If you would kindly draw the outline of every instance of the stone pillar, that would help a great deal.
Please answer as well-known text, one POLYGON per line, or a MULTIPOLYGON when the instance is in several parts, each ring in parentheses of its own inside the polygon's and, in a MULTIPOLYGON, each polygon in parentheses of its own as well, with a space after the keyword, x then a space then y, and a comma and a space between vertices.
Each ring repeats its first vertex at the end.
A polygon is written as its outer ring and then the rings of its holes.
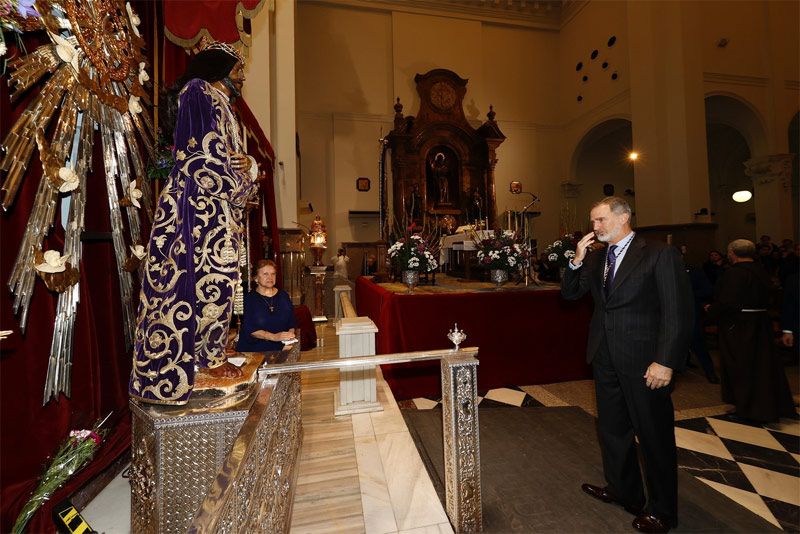
POLYGON ((315 322, 322 322, 327 321, 324 304, 325 282, 326 266, 311 266, 310 270, 314 280, 313 288, 314 302, 312 313, 313 315, 312 320, 315 322))
MULTIPOLYGON (((374 365, 360 366, 340 370, 340 384, 339 389, 335 394, 335 415, 342 415, 378 411, 382 411, 384 407, 377 401, 376 388, 376 370, 374 365)), ((339 337, 339 358, 375 355, 375 334, 379 331, 374 323, 367 317, 357 317, 353 318, 343 318, 336 325, 336 332, 339 337)))
POLYGON ((297 221, 297 190, 296 123, 295 58, 295 18, 296 2, 292 0, 280 0, 275 3, 275 65, 272 133, 277 163, 274 177, 277 215, 277 223, 280 228, 295 228, 293 221, 297 221))
POLYGON ((775 243, 785 238, 793 238, 797 236, 797 229, 793 227, 793 210, 797 208, 792 204, 792 167, 794 163, 795 154, 777 154, 753 158, 745 162, 746 174, 752 178, 756 220, 756 238, 762 235, 769 235, 775 243))
POLYGON ((640 154, 634 165, 634 179, 636 195, 636 226, 692 223, 699 208, 710 206, 707 156, 702 54, 698 53, 702 46, 703 33, 699 6, 692 2, 628 2, 629 73, 632 121, 633 149, 640 154))

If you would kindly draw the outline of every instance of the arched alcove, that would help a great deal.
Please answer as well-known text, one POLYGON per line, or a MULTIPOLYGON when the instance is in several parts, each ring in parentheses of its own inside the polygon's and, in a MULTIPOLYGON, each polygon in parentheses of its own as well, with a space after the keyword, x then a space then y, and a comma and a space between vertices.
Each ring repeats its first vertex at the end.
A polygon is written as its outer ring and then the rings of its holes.
MULTIPOLYGON (((614 195, 625 198, 635 210, 634 193, 634 173, 633 166, 628 158, 632 145, 632 129, 630 120, 619 118, 612 118, 604 121, 596 125, 585 134, 578 143, 571 159, 571 181, 580 184, 580 194, 575 199, 564 199, 568 210, 574 210, 577 225, 574 229, 587 230, 588 212, 593 203, 608 195, 608 185, 612 186, 614 195)), ((565 224, 561 225, 571 229, 572 224, 565 224)))
POLYGON ((767 141, 765 123, 760 114, 754 106, 737 95, 722 93, 714 93, 706 96, 705 101, 706 124, 720 124, 728 126, 738 131, 745 140, 752 157, 770 154, 767 141))
POLYGON ((716 248, 723 249, 731 241, 738 238, 755 239, 755 226, 754 201, 739 203, 733 201, 732 196, 734 192, 747 186, 752 191, 752 181, 745 173, 744 162, 751 158, 751 152, 745 138, 740 131, 726 124, 707 122, 707 144, 710 208, 714 215, 713 219, 718 225, 716 248))

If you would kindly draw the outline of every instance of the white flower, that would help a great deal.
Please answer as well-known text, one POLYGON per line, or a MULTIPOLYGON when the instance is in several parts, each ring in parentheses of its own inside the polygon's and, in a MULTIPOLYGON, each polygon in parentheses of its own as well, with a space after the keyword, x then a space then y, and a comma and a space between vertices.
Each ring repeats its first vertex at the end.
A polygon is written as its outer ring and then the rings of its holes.
POLYGON ((422 240, 422 237, 416 234, 411 236, 411 239, 418 240, 422 240))
POLYGON ((6 54, 7 52, 7 47, 5 43, 4 42, 0 42, 0 56, 2 56, 6 54))
POLYGON ((558 256, 556 253, 552 253, 548 255, 548 260, 554 262, 558 260, 558 256))
POLYGON ((140 103, 140 97, 133 95, 129 97, 128 107, 129 111, 134 114, 138 114, 142 112, 142 107, 140 103))
POLYGON ((89 438, 91 434, 91 431, 87 430, 72 430, 74 431, 70 431, 69 436, 72 437, 78 438, 80 440, 89 438))
POLYGON ((508 264, 513 267, 516 263, 516 259, 512 256, 509 256, 508 260, 508 264))
POLYGON ((141 35, 138 29, 138 27, 141 23, 139 16, 133 11, 131 7, 130 2, 126 2, 126 9, 129 19, 131 23, 131 27, 136 36, 140 37, 141 35))
POLYGON ((129 185, 128 191, 128 195, 131 202, 137 209, 141 207, 139 200, 143 195, 142 191, 136 188, 136 180, 133 180, 129 185))
POLYGON ((514 231, 510 230, 504 230, 503 235, 503 236, 508 237, 513 237, 514 235, 514 231))
POLYGON ((575 251, 569 250, 568 250, 564 252, 564 256, 569 259, 573 258, 575 255, 575 251))
POLYGON ((139 65, 139 71, 138 78, 140 85, 144 86, 144 83, 150 79, 149 75, 145 69, 146 63, 144 62, 140 62, 139 65))
POLYGON ((560 247, 562 246, 562 242, 561 240, 557 240, 550 246, 555 247, 560 247))
POLYGON ((508 254, 511 252, 511 248, 508 246, 504 246, 502 251, 508 254))
POLYGON ((49 250, 43 253, 44 264, 35 265, 35 269, 44 273, 53 273, 64 272, 66 269, 65 265, 70 256, 68 255, 63 256, 57 251, 53 250, 49 250))
POLYGON ((483 259, 485 255, 484 252, 479 250, 477 253, 478 260, 479 259, 483 259))
POLYGON ((521 248, 519 244, 514 244, 514 249, 517 253, 521 252, 521 248))
POLYGON ((61 167, 58 172, 58 177, 62 180, 62 184, 58 188, 59 192, 66 193, 75 190, 79 185, 79 178, 75 171, 67 167, 61 167))
POLYGON ((133 255, 134 256, 140 260, 144 259, 145 255, 146 257, 146 252, 143 245, 139 244, 137 244, 133 246, 130 246, 130 249, 133 255))

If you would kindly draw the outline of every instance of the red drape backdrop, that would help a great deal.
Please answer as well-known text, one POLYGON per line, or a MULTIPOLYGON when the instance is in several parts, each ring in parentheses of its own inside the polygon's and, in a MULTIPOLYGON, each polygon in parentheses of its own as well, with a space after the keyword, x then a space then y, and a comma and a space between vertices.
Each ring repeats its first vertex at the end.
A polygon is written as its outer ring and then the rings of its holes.
MULTIPOLYGON (((48 458, 72 429, 90 427, 98 419, 113 411, 114 415, 107 425, 112 431, 93 461, 45 504, 29 523, 29 532, 55 532, 50 518, 52 506, 70 495, 122 455, 130 447, 130 417, 128 407, 127 383, 131 364, 130 352, 124 342, 117 270, 111 241, 84 241, 80 285, 80 299, 75 326, 71 399, 63 395, 42 407, 42 397, 57 297, 38 280, 30 306, 27 330, 23 336, 12 308, 12 297, 7 289, 0 291, 0 329, 13 329, 14 333, 0 344, 0 532, 8 532, 47 464, 48 458)), ((0 216, 0 281, 4 287, 9 278, 41 175, 41 165, 35 152, 13 208, 0 216)), ((182 49, 164 40, 162 23, 162 1, 132 0, 132 6, 142 20, 140 28, 148 48, 150 63, 160 71, 160 81, 170 83, 185 69, 188 57, 182 49), (158 58, 153 58, 154 38, 158 43, 158 58)), ((88 178, 86 229, 93 232, 111 232, 99 139, 96 139, 93 171, 88 178)), ((262 184, 263 204, 266 208, 274 245, 278 243, 271 161, 272 149, 245 103, 240 101, 239 109, 244 122, 257 138, 260 151, 251 150, 269 176, 262 184)), ((4 137, 39 88, 31 90, 12 106, 5 75, 0 80, 0 139, 4 137)), ((261 213, 253 210, 253 257, 261 257, 261 213)), ((45 248, 63 250, 63 232, 58 224, 45 243, 45 248)), ((41 32, 24 34, 28 51, 50 41, 41 32)), ((209 10, 194 6, 190 13, 208 15, 209 10)), ((12 39, 7 39, 10 49, 7 58, 17 53, 12 39)), ((207 1, 203 4, 236 4, 229 1, 207 1)))

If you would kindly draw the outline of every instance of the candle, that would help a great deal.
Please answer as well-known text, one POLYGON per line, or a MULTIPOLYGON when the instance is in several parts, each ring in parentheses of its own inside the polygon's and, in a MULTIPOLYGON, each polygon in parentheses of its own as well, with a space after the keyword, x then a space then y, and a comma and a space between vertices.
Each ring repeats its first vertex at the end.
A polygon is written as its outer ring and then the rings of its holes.
POLYGON ((507 209, 507 229, 509 230, 513 229, 511 227, 511 211, 507 209))

